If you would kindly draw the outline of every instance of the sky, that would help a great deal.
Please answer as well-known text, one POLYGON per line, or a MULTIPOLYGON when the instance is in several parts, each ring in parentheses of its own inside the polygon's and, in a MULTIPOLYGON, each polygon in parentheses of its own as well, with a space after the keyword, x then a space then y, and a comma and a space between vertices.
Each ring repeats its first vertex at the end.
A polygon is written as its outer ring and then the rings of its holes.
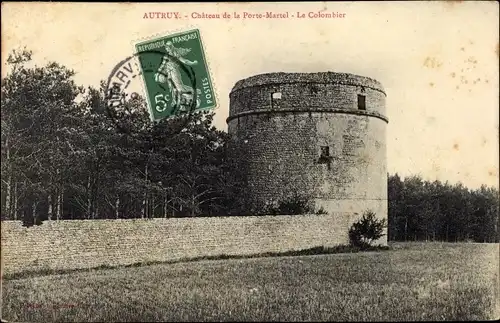
MULTIPOLYGON (((497 2, 417 1, 411 2, 348 2, 278 3, 194 3, 186 4, 164 3, 139 4, 83 3, 2 3, 1 23, 2 41, 2 64, 5 68, 6 54, 25 46, 33 52, 33 60, 38 66, 54 60, 76 71, 75 81, 79 84, 98 86, 100 80, 106 79, 115 65, 134 51, 133 44, 141 40, 195 28, 200 30, 207 60, 219 103, 215 117, 215 125, 224 131, 229 110, 229 91, 238 80, 257 74, 272 72, 319 72, 328 71, 352 73, 377 79, 383 84, 387 94, 387 153, 388 171, 402 176, 419 175, 426 179, 463 183, 472 189, 482 185, 499 186, 499 10, 497 2), (194 19, 193 15, 225 13, 289 13, 289 19, 194 19), (144 19, 148 12, 178 12, 182 19, 144 19), (308 18, 310 13, 343 13, 345 18, 308 18), (305 14, 305 18, 296 18, 298 12, 305 14)), ((2 78, 8 71, 2 67, 2 78)))

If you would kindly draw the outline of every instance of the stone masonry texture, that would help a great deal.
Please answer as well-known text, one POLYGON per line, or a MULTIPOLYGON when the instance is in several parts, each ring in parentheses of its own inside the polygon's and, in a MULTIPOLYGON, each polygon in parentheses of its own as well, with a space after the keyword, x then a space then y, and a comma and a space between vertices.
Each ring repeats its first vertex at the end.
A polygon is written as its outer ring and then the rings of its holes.
POLYGON ((46 221, 39 226, 23 227, 21 221, 3 221, 1 227, 2 275, 31 270, 92 268, 104 265, 115 266, 156 261, 170 261, 207 256, 232 255, 245 255, 306 249, 319 246, 332 246, 348 243, 348 226, 354 214, 338 214, 334 216, 326 215, 265 216, 249 216, 153 219, 101 220, 80 220, 46 221))
MULTIPOLYGON (((309 196, 316 202, 317 207, 323 207, 326 211, 338 214, 356 213, 359 217, 368 209, 375 211, 378 218, 387 218, 386 126, 388 122, 385 107, 386 94, 381 84, 370 78, 342 73, 325 72, 321 73, 274 73, 257 75, 237 82, 230 93, 230 112, 227 120, 229 133, 244 146, 247 183, 245 198, 255 207, 276 203, 298 195, 309 196), (364 97, 365 110, 359 109, 358 96, 364 97), (330 156, 326 161, 319 157, 326 148, 330 156)), ((388 242, 384 236, 382 243, 388 242)))

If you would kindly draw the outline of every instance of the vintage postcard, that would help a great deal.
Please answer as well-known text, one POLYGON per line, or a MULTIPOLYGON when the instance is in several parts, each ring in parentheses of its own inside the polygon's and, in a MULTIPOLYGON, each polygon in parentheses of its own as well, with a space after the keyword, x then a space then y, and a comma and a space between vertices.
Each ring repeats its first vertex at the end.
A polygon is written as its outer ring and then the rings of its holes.
POLYGON ((493 1, 329 2, 92 3, 20 2, 2 2, 1 21, 1 273, 1 322, 330 321, 435 321, 500 319, 499 250, 499 4, 493 1))

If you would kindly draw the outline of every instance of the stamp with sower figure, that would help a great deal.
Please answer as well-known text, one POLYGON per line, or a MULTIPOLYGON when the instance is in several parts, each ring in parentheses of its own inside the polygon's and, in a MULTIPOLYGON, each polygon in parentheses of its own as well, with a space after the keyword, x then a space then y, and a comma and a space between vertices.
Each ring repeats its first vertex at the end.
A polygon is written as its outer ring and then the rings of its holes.
POLYGON ((195 29, 179 33, 160 37, 135 44, 136 55, 139 59, 151 120, 158 120, 178 114, 208 110, 216 107, 216 100, 212 81, 207 64, 199 30, 195 29), (145 70, 154 72, 145 74, 145 70))

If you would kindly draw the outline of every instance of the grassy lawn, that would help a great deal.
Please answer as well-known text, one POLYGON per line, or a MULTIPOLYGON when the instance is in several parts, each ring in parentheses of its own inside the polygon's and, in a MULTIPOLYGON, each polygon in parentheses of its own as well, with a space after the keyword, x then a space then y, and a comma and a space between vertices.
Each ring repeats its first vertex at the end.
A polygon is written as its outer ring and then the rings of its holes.
POLYGON ((492 315, 498 298, 498 244, 466 244, 412 243, 394 245, 392 251, 308 256, 215 260, 101 270, 9 280, 4 280, 2 288, 2 318, 10 322, 27 322, 76 321, 80 322, 139 321, 277 321, 344 321, 471 320, 500 318, 492 315))

